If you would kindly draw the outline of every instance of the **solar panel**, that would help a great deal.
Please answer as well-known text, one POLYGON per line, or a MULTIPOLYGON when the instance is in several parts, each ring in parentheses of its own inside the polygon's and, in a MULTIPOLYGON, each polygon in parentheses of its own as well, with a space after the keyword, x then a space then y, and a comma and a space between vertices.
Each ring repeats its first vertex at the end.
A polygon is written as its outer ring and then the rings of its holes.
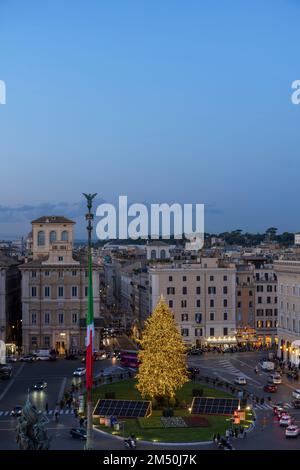
POLYGON ((234 411, 238 409, 240 404, 240 400, 235 398, 221 398, 199 397, 194 397, 193 399, 191 413, 194 414, 213 414, 226 415, 230 415, 234 414, 234 411))
POLYGON ((100 399, 97 403, 93 413, 95 417, 104 417, 113 416, 121 418, 132 418, 145 417, 150 415, 151 411, 151 402, 149 401, 120 400, 107 399, 100 399))

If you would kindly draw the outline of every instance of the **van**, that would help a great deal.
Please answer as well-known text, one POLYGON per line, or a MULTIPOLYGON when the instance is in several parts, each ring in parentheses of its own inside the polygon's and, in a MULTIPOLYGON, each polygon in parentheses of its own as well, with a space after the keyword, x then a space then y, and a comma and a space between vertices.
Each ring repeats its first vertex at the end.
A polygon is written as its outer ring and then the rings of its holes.
POLYGON ((262 362, 261 366, 262 370, 271 371, 275 369, 275 364, 273 362, 267 361, 263 361, 265 362, 262 362))

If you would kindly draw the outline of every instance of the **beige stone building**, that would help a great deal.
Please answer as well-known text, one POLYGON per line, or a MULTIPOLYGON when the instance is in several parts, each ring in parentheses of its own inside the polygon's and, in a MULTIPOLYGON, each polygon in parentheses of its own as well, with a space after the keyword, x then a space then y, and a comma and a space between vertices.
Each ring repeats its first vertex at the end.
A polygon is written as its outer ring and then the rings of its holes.
POLYGON ((255 325, 258 343, 270 346, 276 344, 278 340, 277 336, 278 316, 278 304, 277 277, 273 265, 267 264, 263 264, 260 268, 256 268, 254 271, 255 306, 255 325))
POLYGON ((274 262, 274 268, 276 272, 278 280, 278 309, 279 313, 278 338, 278 355, 283 360, 299 366, 300 358, 300 260, 279 260, 274 262))
POLYGON ((189 345, 198 345, 207 344, 213 346, 236 344, 236 268, 233 264, 223 265, 217 258, 202 258, 200 263, 190 264, 181 263, 165 265, 157 265, 149 268, 150 296, 150 312, 155 307, 160 296, 163 295, 174 314, 175 319, 185 341, 189 345))
MULTIPOLYGON (((87 256, 76 259, 73 255, 73 234, 74 222, 59 216, 40 217, 32 223, 33 245, 32 243, 33 260, 20 266, 22 277, 22 334, 23 352, 27 353, 42 348, 56 349, 62 355, 66 352, 85 348, 86 321, 88 286, 87 256)), ((102 319, 100 315, 99 284, 99 267, 94 265, 93 276, 94 313, 96 331, 95 336, 95 348, 99 348, 102 319)))

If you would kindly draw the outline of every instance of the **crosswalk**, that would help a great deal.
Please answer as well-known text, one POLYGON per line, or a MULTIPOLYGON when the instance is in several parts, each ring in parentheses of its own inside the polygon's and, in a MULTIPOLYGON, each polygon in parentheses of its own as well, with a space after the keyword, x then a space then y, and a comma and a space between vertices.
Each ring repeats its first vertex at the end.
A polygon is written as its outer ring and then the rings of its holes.
MULTIPOLYGON (((66 416, 67 415, 73 416, 75 417, 74 413, 72 409, 62 409, 64 410, 59 410, 59 414, 62 415, 66 416)), ((53 417, 54 419, 54 415, 56 410, 49 410, 48 413, 45 411, 41 411, 40 409, 39 413, 45 416, 53 417)), ((12 410, 7 411, 0 411, 0 418, 6 417, 10 417, 11 411, 12 410)))

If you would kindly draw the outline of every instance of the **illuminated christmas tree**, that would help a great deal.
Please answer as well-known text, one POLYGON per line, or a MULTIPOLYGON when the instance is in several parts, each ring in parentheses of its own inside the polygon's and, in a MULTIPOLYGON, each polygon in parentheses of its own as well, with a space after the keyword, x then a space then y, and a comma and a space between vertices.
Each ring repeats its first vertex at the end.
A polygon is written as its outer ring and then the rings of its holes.
POLYGON ((142 337, 140 341, 141 349, 138 355, 140 362, 141 362, 137 376, 138 383, 136 386, 142 396, 151 398, 166 397, 170 398, 175 396, 176 391, 182 387, 188 380, 186 365, 186 353, 184 344, 181 335, 178 330, 171 311, 162 297, 151 315, 146 321, 142 337))

